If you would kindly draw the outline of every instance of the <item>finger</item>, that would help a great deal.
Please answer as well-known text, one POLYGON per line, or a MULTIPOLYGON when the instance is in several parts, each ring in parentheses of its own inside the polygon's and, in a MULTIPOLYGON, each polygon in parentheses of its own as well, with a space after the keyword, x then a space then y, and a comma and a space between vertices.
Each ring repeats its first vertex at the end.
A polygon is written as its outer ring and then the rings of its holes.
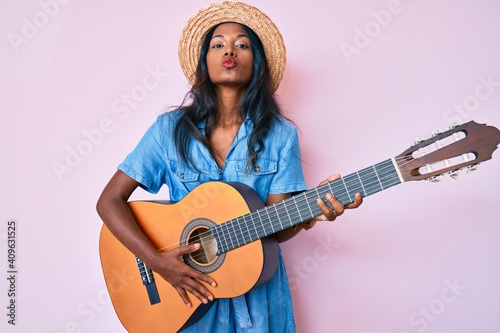
MULTIPOLYGON (((212 286, 212 287, 216 287, 217 285, 215 281, 207 275, 204 274, 194 269, 191 270, 194 272, 194 276, 191 277, 193 278, 206 283, 212 286)), ((205 289, 204 286, 203 288, 205 289)), ((208 290, 207 291, 208 293, 208 290)))
POLYGON ((184 288, 178 287, 174 289, 176 289, 179 295, 183 301, 188 307, 192 307, 192 304, 187 295, 186 290, 185 292, 184 288))
POLYGON ((188 283, 182 286, 184 290, 190 293, 202 302, 202 303, 207 304, 209 300, 213 300, 213 296, 207 291, 199 290, 198 288, 202 285, 197 283, 192 279, 190 279, 192 283, 188 283))
MULTIPOLYGON (((179 283, 177 287, 181 287, 186 293, 186 291, 190 293, 200 300, 201 302, 205 304, 209 301, 213 301, 215 299, 211 293, 203 284, 197 281, 203 278, 202 274, 194 270, 196 277, 192 277, 187 274, 182 279, 179 283)), ((183 273, 185 272, 180 272, 183 273)))
MULTIPOLYGON (((192 281, 197 283, 195 284, 201 286, 196 288, 206 295, 211 296, 210 292, 201 284, 198 281, 204 282, 216 288, 217 284, 212 278, 207 275, 202 273, 186 264, 179 272, 180 275, 188 277, 190 279, 187 281, 191 282, 192 281)), ((195 286, 192 283, 191 286, 195 286)))
POLYGON ((320 183, 320 185, 327 184, 325 183, 331 182, 340 178, 341 177, 340 174, 333 174, 331 175, 325 180, 320 183))
POLYGON ((332 213, 331 209, 330 209, 324 201, 320 198, 317 199, 317 204, 323 214, 324 215, 328 215, 332 213))
POLYGON ((172 250, 173 254, 174 252, 176 256, 180 256, 194 252, 200 249, 201 245, 200 243, 192 243, 194 244, 189 244, 184 246, 180 246, 172 250))
POLYGON ((349 204, 345 206, 345 208, 350 209, 356 208, 360 206, 363 202, 363 198, 361 194, 360 193, 356 193, 354 202, 349 204))
MULTIPOLYGON (((326 221, 326 220, 333 221, 336 217, 336 212, 329 207, 323 200, 319 199, 318 198, 317 203, 323 215, 318 217, 319 220, 326 221)), ((328 200, 329 196, 330 195, 327 195, 327 200, 329 201, 332 199, 328 200)))
POLYGON ((341 178, 341 175, 337 173, 335 174, 333 174, 328 177, 327 180, 329 182, 336 180, 341 178))
POLYGON ((343 214, 345 209, 344 207, 332 194, 328 193, 326 196, 326 198, 331 205, 333 209, 335 216, 337 217, 343 214))

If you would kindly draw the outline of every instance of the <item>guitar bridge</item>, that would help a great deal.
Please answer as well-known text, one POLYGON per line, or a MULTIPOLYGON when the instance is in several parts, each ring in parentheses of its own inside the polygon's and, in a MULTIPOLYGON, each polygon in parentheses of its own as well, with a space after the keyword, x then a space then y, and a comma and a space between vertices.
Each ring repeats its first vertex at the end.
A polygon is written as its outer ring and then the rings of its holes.
POLYGON ((136 260, 140 275, 141 275, 141 279, 146 288, 148 294, 149 300, 151 305, 153 305, 160 302, 160 300, 158 292, 152 271, 140 258, 136 257, 136 260))

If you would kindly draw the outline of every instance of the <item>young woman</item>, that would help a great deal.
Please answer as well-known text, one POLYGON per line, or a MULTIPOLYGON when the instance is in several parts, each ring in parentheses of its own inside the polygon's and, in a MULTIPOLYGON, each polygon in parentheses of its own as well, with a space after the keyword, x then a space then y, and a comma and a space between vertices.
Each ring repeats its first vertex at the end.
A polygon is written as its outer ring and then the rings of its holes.
MULTIPOLYGON (((186 306, 192 306, 189 294, 204 303, 215 302, 209 311, 195 324, 186 328, 184 332, 295 332, 295 326, 290 292, 281 253, 277 270, 268 282, 242 296, 230 299, 215 299, 203 283, 216 286, 218 282, 185 264, 181 256, 197 251, 199 244, 179 247, 169 252, 159 252, 141 231, 131 213, 126 200, 138 186, 155 194, 164 183, 168 186, 171 200, 179 201, 198 185, 211 180, 233 181, 249 185, 267 205, 283 200, 296 193, 307 189, 302 172, 297 130, 282 114, 274 95, 284 72, 285 50, 281 35, 270 19, 257 8, 241 3, 229 1, 214 4, 202 9, 188 21, 179 43, 179 56, 182 67, 192 87, 186 102, 176 110, 161 114, 135 148, 120 166, 103 191, 97 205, 98 212, 106 225, 119 241, 176 289, 186 306)), ((290 239, 302 229, 310 229, 316 221, 333 221, 348 208, 357 208, 363 199, 358 193, 354 203, 344 207, 332 195, 326 195, 331 209, 320 198, 317 203, 323 214, 314 219, 278 232, 276 236, 280 242, 290 239)), ((324 182, 338 178, 335 174, 324 182)))

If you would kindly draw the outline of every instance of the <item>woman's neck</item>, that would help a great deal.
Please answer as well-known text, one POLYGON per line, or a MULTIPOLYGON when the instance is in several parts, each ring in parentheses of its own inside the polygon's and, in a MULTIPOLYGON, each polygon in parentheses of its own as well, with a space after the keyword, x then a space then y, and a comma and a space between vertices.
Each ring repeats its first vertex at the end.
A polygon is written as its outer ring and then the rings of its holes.
POLYGON ((239 109, 240 103, 244 93, 244 91, 239 91, 232 89, 218 89, 218 104, 219 122, 217 125, 225 128, 229 127, 238 126, 243 122, 242 116, 239 109))

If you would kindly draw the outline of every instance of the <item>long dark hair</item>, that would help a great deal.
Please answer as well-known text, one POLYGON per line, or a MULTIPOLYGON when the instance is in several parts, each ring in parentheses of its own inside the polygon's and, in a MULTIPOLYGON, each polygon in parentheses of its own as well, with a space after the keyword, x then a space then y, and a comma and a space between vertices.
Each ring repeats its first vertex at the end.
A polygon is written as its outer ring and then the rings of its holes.
MULTIPOLYGON (((186 96, 180 108, 184 111, 176 126, 174 136, 175 143, 180 158, 185 162, 196 168, 196 163, 192 159, 189 153, 189 143, 191 138, 200 141, 213 153, 213 149, 210 143, 210 139, 218 120, 217 103, 214 84, 209 79, 206 57, 213 33, 217 26, 215 26, 208 33, 202 45, 200 57, 196 71, 196 82, 186 96), (206 119, 205 136, 199 131, 198 125, 206 119), (187 100, 191 101, 190 105, 185 105, 187 100)), ((253 68, 253 74, 245 93, 241 100, 239 108, 242 119, 248 117, 253 123, 253 129, 249 136, 248 143, 248 155, 247 166, 255 167, 258 155, 265 147, 263 142, 277 116, 284 116, 272 90, 269 71, 263 44, 259 38, 249 27, 242 25, 250 40, 254 59, 253 68)))

